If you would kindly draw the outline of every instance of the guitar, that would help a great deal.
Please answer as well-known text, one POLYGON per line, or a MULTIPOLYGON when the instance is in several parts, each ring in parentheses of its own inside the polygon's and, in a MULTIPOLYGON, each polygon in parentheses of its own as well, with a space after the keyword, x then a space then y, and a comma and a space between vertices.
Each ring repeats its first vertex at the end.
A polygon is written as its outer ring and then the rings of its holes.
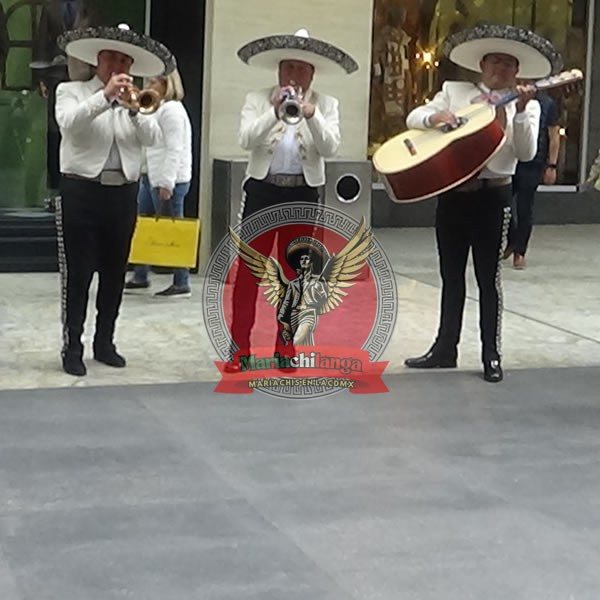
MULTIPOLYGON (((459 124, 455 128, 445 125, 434 128, 408 130, 388 140, 374 154, 373 163, 383 182, 390 198, 396 203, 408 203, 422 200, 450 190, 475 176, 505 142, 505 134, 496 117, 496 108, 507 104, 516 99, 519 95, 514 91, 506 94, 494 103, 475 103, 455 112, 459 124)), ((541 90, 572 84, 583 80, 583 73, 576 68, 536 82, 534 86, 541 90)))

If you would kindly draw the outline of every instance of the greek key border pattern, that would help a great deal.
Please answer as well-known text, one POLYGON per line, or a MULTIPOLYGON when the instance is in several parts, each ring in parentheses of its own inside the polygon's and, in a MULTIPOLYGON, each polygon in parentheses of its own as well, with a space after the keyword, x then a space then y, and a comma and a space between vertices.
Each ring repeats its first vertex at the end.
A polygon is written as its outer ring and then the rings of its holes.
MULTIPOLYGON (((340 210, 315 204, 293 203, 265 209, 256 213, 232 229, 241 237, 247 243, 277 226, 299 224, 313 224, 333 231, 348 239, 354 234, 359 221, 340 210)), ((218 245, 212 255, 205 273, 203 293, 203 309, 205 325, 211 341, 221 360, 231 360, 230 350, 233 341, 226 325, 222 303, 225 281, 237 255, 235 247, 228 235, 218 245)), ((378 241, 373 235, 373 249, 366 262, 374 276, 378 298, 377 308, 374 325, 362 349, 369 352, 371 361, 377 361, 390 341, 396 323, 398 302, 396 281, 391 263, 378 241)), ((290 398, 307 398, 322 397, 340 392, 339 388, 299 388, 287 386, 261 389, 261 392, 277 397, 290 398)))

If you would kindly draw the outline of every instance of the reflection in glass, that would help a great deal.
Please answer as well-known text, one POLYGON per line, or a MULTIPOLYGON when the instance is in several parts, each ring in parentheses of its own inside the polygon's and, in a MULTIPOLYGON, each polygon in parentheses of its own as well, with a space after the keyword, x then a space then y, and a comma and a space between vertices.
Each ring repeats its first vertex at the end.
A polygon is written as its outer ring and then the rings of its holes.
POLYGON ((69 79, 88 80, 93 74, 93 68, 78 61, 68 60, 60 52, 56 43, 57 35, 68 29, 104 24, 113 25, 125 21, 134 29, 143 30, 146 0, 19 0, 0 0, 0 134, 2 141, 0 145, 0 179, 3 183, 0 194, 0 209, 13 208, 42 209, 49 205, 49 199, 57 194, 59 176, 58 159, 60 136, 54 117, 55 90, 58 83, 69 79))

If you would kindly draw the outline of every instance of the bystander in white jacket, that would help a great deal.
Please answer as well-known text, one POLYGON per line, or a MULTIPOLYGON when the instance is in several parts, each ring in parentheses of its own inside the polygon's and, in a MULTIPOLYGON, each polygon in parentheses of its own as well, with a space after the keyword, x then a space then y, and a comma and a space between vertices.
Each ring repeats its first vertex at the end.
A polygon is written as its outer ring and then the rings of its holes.
POLYGON ((163 102, 154 116, 163 132, 159 143, 145 149, 145 164, 142 170, 147 173, 152 188, 164 188, 172 191, 177 183, 188 183, 192 177, 192 130, 190 120, 184 105, 180 101, 172 100, 163 102))

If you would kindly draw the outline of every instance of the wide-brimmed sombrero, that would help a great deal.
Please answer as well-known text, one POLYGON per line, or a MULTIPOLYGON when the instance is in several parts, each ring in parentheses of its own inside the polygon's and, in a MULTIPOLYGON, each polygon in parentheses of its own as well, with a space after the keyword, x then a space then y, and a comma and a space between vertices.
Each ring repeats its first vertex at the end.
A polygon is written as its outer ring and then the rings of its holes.
POLYGON ((519 61, 518 77, 524 79, 536 79, 546 77, 561 70, 563 65, 562 57, 550 41, 529 30, 509 25, 480 25, 475 27, 455 33, 447 38, 442 45, 442 51, 453 63, 472 71, 481 71, 480 62, 485 55, 493 53, 501 53, 513 56, 519 61))
POLYGON ((260 38, 248 43, 238 50, 238 57, 246 64, 272 70, 277 67, 282 60, 298 60, 312 64, 319 73, 338 73, 342 71, 349 74, 358 70, 358 64, 350 55, 343 50, 325 41, 311 37, 306 30, 302 29, 292 35, 287 34, 275 35, 260 38))
POLYGON ((50 70, 54 69, 59 70, 66 70, 68 66, 68 62, 66 56, 62 55, 56 55, 51 61, 45 60, 39 60, 30 62, 29 65, 30 68, 36 70, 50 70))
POLYGON ((312 272, 318 274, 322 271, 329 257, 329 254, 325 246, 321 242, 314 238, 309 236, 302 236, 291 241, 288 245, 285 252, 286 260, 290 266, 295 270, 299 268, 301 256, 306 254, 310 255, 312 262, 312 272))
POLYGON ((117 27, 94 27, 67 31, 59 36, 57 42, 59 47, 69 55, 86 63, 97 66, 97 54, 103 50, 114 50, 129 56, 134 60, 130 71, 131 76, 146 77, 151 77, 170 73, 176 68, 176 62, 174 56, 163 44, 145 35, 139 34, 124 26, 117 27))

